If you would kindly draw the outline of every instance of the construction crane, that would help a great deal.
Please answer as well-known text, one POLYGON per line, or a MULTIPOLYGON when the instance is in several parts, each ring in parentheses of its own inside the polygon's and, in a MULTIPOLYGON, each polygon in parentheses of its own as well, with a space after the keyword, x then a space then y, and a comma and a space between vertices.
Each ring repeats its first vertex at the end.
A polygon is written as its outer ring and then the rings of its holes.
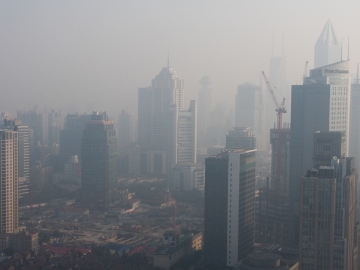
POLYGON ((278 130, 282 129, 282 114, 287 112, 285 106, 285 99, 284 97, 281 104, 279 104, 279 103, 274 92, 272 87, 264 72, 262 71, 263 76, 266 84, 276 107, 275 111, 277 112, 277 128, 278 130))

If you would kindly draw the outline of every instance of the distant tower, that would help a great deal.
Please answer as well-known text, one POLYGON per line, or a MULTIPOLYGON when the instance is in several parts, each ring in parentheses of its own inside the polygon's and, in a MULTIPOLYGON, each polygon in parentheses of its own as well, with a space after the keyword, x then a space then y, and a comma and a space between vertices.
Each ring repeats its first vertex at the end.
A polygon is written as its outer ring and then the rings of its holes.
POLYGON ((198 132, 198 138, 199 146, 204 146, 205 142, 205 138, 207 127, 208 127, 210 123, 211 111, 211 99, 212 89, 208 87, 212 84, 211 83, 210 78, 207 76, 203 76, 199 82, 202 86, 198 93, 198 128, 197 126, 198 132))
POLYGON ((113 126, 113 121, 109 119, 105 112, 101 113, 95 111, 91 116, 91 120, 87 122, 83 135, 81 149, 82 159, 81 164, 82 168, 81 179, 81 198, 80 198, 82 206, 95 210, 107 211, 110 206, 115 204, 116 185, 117 175, 117 150, 116 135, 113 126))
POLYGON ((264 113, 264 108, 262 90, 261 86, 246 83, 238 86, 235 104, 235 126, 240 127, 250 127, 254 133, 254 134, 257 139, 257 150, 261 152, 265 151, 266 144, 265 139, 264 120, 265 122, 264 113))
POLYGON ((57 154, 59 150, 60 140, 60 133, 61 131, 64 127, 64 117, 61 111, 57 111, 53 109, 52 109, 50 113, 48 113, 48 124, 47 129, 48 127, 48 145, 50 148, 52 154, 57 154))
POLYGON ((323 29, 315 45, 315 49, 314 66, 316 68, 324 66, 335 63, 341 61, 341 44, 336 36, 334 29, 330 20, 328 20, 323 29))
POLYGON ((72 156, 77 155, 81 163, 81 143, 83 135, 84 130, 87 122, 91 119, 91 114, 85 114, 81 115, 77 114, 68 114, 65 118, 64 129, 60 133, 60 156, 63 163, 67 162, 72 156))
POLYGON ((131 111, 123 110, 122 110, 119 116, 118 125, 118 133, 117 138, 118 136, 118 142, 119 150, 123 149, 129 145, 129 143, 133 142, 134 140, 134 119, 133 115, 131 111))
POLYGON ((17 117, 20 121, 21 119, 22 124, 27 126, 31 129, 33 130, 33 137, 31 142, 30 140, 30 154, 34 148, 35 147, 39 145, 43 145, 44 143, 43 136, 44 132, 43 123, 43 114, 37 109, 33 109, 35 110, 25 111, 17 110, 17 117))
POLYGON ((17 233, 18 231, 18 158, 18 132, 16 131, 5 129, 0 129, 0 157, 1 161, 0 166, 1 170, 0 179, 1 183, 0 190, 0 198, 1 202, 0 207, 0 233, 17 233))
POLYGON ((252 132, 250 128, 246 127, 234 127, 232 131, 231 129, 226 137, 226 149, 240 149, 251 150, 256 148, 256 139, 252 132))
POLYGON ((182 111, 184 107, 184 81, 176 74, 175 70, 168 66, 163 68, 160 72, 152 81, 152 86, 147 88, 139 88, 138 105, 138 139, 142 150, 141 155, 141 172, 149 174, 163 175, 167 173, 168 165, 167 153, 169 137, 169 108, 175 104, 177 111, 182 111))

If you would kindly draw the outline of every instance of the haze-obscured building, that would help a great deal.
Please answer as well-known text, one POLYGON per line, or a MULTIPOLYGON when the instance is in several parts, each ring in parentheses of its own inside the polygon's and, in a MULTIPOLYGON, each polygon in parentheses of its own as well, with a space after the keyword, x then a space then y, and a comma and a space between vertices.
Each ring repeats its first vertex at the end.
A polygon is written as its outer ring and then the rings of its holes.
POLYGON ((91 116, 91 120, 86 123, 81 146, 81 152, 82 156, 81 165, 82 170, 81 175, 81 193, 80 201, 83 207, 89 208, 91 210, 107 211, 110 205, 114 205, 116 201, 117 165, 117 150, 116 133, 113 126, 113 121, 109 119, 105 112, 94 112, 91 116))
POLYGON ((203 76, 199 82, 200 83, 202 87, 199 89, 198 94, 198 99, 197 101, 198 107, 197 124, 198 122, 197 129, 198 144, 199 148, 200 146, 205 147, 206 145, 206 135, 207 129, 210 125, 211 111, 211 101, 212 89, 208 87, 211 85, 211 81, 209 77, 207 76, 203 76))

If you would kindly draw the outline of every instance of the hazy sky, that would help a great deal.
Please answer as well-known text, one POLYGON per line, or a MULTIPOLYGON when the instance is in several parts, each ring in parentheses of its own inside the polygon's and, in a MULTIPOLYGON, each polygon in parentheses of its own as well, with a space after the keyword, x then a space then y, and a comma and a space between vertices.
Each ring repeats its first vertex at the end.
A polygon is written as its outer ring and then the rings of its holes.
POLYGON ((339 38, 344 38, 344 58, 347 58, 347 37, 350 36, 350 56, 354 73, 360 58, 360 35, 359 20, 360 2, 356 1, 270 0, 234 1, 154 1, 150 0, 108 1, 9 1, 1 0, 0 5, 0 110, 14 112, 19 109, 40 105, 66 110, 71 104, 77 104, 80 111, 84 111, 86 104, 94 104, 95 109, 108 111, 114 119, 119 110, 133 108, 136 112, 137 100, 137 88, 149 86, 153 77, 166 65, 168 52, 170 52, 170 64, 185 81, 185 100, 197 98, 200 77, 207 74, 213 82, 215 104, 219 101, 233 105, 237 84, 248 82, 259 83, 260 70, 268 72, 272 46, 273 30, 275 34, 275 53, 281 55, 282 32, 285 31, 285 54, 287 58, 287 80, 289 85, 299 83, 304 69, 305 61, 309 60, 309 68, 313 67, 314 44, 329 17, 339 38))

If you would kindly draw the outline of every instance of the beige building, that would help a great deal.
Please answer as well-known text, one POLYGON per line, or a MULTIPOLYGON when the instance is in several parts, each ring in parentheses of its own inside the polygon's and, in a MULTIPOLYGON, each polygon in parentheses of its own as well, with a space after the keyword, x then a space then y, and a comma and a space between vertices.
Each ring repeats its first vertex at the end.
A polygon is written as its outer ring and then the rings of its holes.
POLYGON ((0 233, 14 233, 18 232, 18 132, 4 129, 0 129, 0 160, 1 158, 0 167, 1 168, 0 179, 1 184, 0 187, 0 233))

